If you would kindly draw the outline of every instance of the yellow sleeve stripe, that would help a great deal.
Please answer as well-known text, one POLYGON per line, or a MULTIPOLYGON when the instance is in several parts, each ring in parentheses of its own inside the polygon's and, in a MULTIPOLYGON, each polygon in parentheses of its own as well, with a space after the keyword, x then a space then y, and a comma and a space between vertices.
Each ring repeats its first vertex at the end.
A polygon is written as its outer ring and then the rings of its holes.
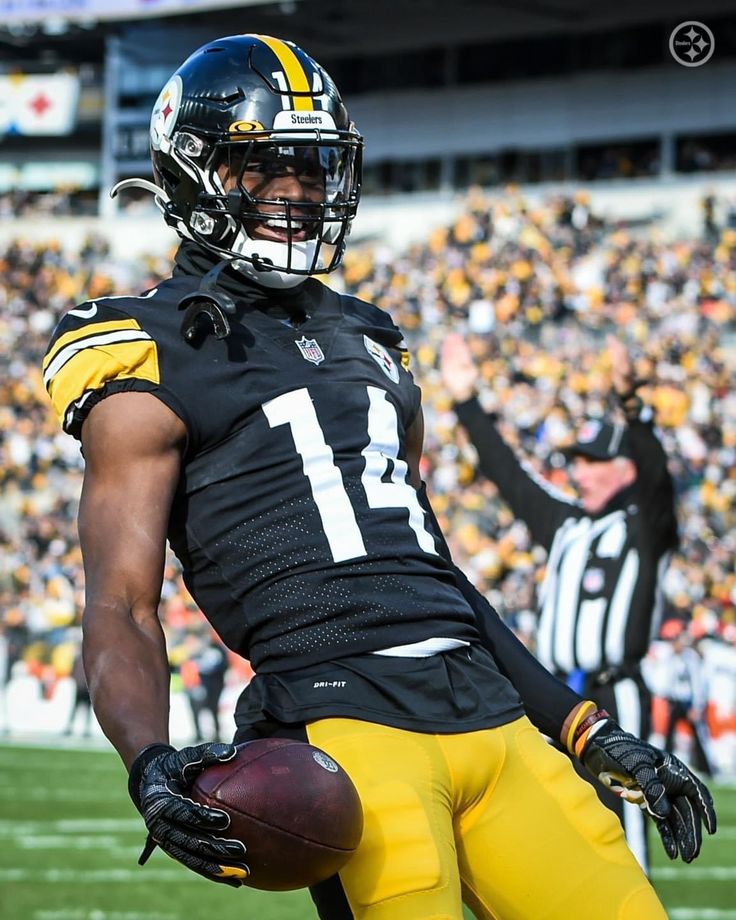
POLYGON ((83 325, 79 328, 66 333, 57 340, 44 358, 43 365, 44 374, 57 354, 66 346, 98 334, 122 330, 141 329, 139 324, 135 319, 129 318, 83 325))
POLYGON ((130 329, 108 332, 86 337, 70 343, 56 353, 54 358, 47 366, 44 373, 44 385, 48 388, 51 382, 65 364, 82 351, 93 348, 100 348, 119 343, 139 341, 151 341, 151 337, 141 329, 130 329))
MULTIPOLYGON (((258 38, 268 46, 277 58, 283 70, 289 89, 289 94, 310 94, 312 90, 306 73, 296 53, 284 41, 265 35, 259 35, 258 38)), ((314 110, 314 104, 311 96, 292 95, 292 103, 295 110, 314 110)))
POLYGON ((161 381, 156 344, 149 337, 145 340, 112 343, 98 347, 90 347, 77 351, 58 371, 48 385, 48 389, 52 404, 62 426, 64 425, 69 408, 87 393, 101 388, 107 383, 114 380, 139 379, 157 384, 161 381))

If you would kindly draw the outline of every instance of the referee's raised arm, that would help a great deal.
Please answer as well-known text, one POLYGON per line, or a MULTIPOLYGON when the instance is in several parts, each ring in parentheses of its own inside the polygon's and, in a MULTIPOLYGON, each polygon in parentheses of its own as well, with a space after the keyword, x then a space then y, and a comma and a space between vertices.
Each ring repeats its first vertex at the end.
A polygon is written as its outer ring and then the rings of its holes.
POLYGON ((479 374, 469 346, 461 335, 452 332, 444 340, 441 355, 441 370, 445 388, 454 401, 453 409, 478 454, 478 468, 483 475, 496 485, 504 501, 508 503, 516 517, 526 523, 535 541, 549 550, 555 536, 564 520, 577 513, 576 503, 545 480, 508 445, 497 428, 495 416, 485 411, 477 397, 479 374))

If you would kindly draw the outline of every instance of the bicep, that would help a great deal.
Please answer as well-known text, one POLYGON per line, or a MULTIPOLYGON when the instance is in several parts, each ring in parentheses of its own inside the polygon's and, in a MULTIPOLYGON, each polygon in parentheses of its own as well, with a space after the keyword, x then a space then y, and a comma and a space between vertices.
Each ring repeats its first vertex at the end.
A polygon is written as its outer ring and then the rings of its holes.
POLYGON ((162 578, 169 516, 178 479, 185 434, 184 425, 173 412, 151 394, 130 392, 110 396, 92 409, 82 428, 82 442, 86 463, 79 515, 79 530, 84 562, 87 593, 87 610, 118 608, 143 615, 157 608, 162 578))

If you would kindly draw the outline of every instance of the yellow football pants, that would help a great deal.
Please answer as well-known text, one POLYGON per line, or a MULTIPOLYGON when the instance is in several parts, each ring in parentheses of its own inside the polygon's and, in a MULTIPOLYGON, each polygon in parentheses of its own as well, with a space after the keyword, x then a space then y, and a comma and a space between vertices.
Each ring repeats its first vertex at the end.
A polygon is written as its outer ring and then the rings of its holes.
POLYGON ((363 841, 339 876, 356 920, 462 920, 462 901, 482 920, 668 920, 662 904, 627 846, 618 819, 599 802, 591 786, 578 777, 566 757, 552 748, 526 718, 497 728, 461 734, 439 735, 418 733, 350 719, 324 719, 307 725, 309 741, 332 755, 352 777, 362 799, 365 821, 363 841))

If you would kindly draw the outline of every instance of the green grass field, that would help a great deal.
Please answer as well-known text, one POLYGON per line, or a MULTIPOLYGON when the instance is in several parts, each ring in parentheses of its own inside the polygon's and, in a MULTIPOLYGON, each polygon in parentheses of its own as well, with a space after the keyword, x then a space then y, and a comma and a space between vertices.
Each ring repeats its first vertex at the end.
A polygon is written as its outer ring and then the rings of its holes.
MULTIPOLYGON (((127 796, 124 771, 118 757, 108 750, 77 750, 5 745, 0 746, 0 917, 4 920, 211 920, 215 918, 238 918, 242 920, 298 920, 316 917, 307 893, 302 891, 279 894, 217 887, 180 867, 157 851, 144 869, 135 864, 143 841, 142 823, 127 796)), ((656 843, 654 880, 673 920, 736 920, 736 786, 714 788, 720 821, 719 836, 707 840, 699 860, 690 866, 667 862, 656 843)))

